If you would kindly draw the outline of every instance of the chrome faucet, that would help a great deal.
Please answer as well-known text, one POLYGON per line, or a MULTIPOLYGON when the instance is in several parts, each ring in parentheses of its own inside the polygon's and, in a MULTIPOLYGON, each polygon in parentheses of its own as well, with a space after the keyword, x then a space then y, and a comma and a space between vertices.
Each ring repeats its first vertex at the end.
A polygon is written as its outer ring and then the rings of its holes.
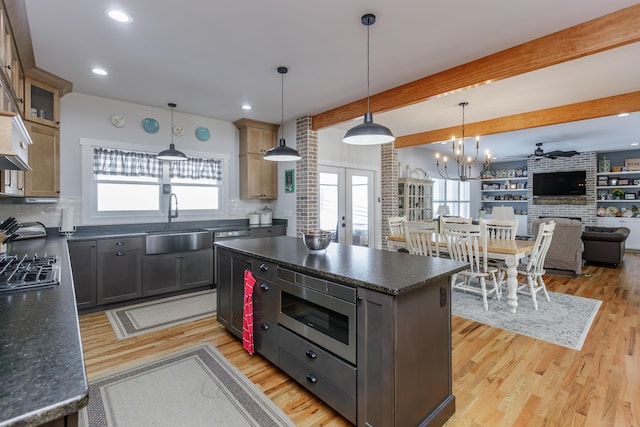
POLYGON ((175 193, 171 193, 169 197, 168 214, 168 227, 170 231, 172 227, 172 218, 177 218, 179 213, 178 210, 178 203, 177 196, 175 193), (172 211, 172 199, 175 199, 175 211, 173 214, 172 211))

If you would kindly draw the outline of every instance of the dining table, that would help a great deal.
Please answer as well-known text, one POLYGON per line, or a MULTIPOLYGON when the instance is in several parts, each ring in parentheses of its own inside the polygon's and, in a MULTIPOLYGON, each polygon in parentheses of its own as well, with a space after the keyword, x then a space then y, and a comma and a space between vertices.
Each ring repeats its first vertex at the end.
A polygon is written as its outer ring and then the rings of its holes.
MULTIPOLYGON (((487 257, 491 259, 503 261, 506 269, 507 299, 507 305, 510 312, 517 313, 518 301, 517 290, 518 288, 517 267, 522 259, 530 254, 533 250, 535 244, 535 240, 503 239, 488 238, 487 243, 487 257)), ((387 241, 393 242, 390 248, 393 247, 406 247, 406 244, 401 236, 394 236, 393 239, 388 238, 387 241)), ((447 254, 447 247, 444 241, 434 242, 439 248, 438 254, 447 254)))

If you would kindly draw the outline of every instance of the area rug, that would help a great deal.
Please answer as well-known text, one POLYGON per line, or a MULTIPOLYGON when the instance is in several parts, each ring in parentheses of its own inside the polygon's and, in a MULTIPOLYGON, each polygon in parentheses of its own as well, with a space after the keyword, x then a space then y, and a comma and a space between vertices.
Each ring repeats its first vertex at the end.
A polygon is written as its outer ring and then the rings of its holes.
POLYGON ((106 314, 118 339, 122 339, 184 323, 215 315, 216 311, 216 290, 214 289, 157 300, 107 311, 106 314))
POLYGON ((530 296, 525 294, 518 294, 518 308, 515 314, 509 312, 506 300, 506 291, 499 302, 492 296, 488 297, 489 310, 485 312, 481 295, 453 290, 452 295, 452 314, 458 316, 527 336, 577 350, 581 349, 594 319, 601 305, 601 301, 582 297, 551 292, 549 292, 551 302, 546 301, 543 295, 539 294, 537 298, 539 309, 535 310, 530 296))
POLYGON ((90 381, 89 386, 89 405, 80 412, 80 426, 90 427, 203 426, 243 427, 248 426, 296 426, 288 417, 234 366, 209 344, 203 344, 196 347, 170 355, 149 363, 90 381))

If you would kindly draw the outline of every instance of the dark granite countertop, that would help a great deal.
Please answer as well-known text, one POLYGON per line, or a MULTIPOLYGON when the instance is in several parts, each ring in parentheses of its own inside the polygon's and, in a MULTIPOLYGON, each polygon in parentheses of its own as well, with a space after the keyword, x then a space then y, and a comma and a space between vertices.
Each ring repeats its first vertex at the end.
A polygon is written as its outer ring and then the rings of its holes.
POLYGON ((60 264, 60 285, 52 288, 0 294, 0 426, 35 426, 77 411, 86 405, 88 400, 88 389, 81 343, 75 297, 66 240, 58 237, 37 239, 8 243, 8 254, 58 255, 60 264))
POLYGON ((325 254, 310 254, 300 238, 285 236, 267 238, 224 241, 216 244, 263 260, 275 262, 283 267, 324 278, 393 295, 398 295, 435 282, 454 273, 467 268, 468 264, 443 258, 427 257, 356 246, 344 245, 332 242, 327 249, 325 254))
POLYGON ((170 231, 167 223, 131 224, 114 225, 92 226, 80 226, 68 239, 77 241, 127 237, 145 236, 150 233, 167 232, 171 231, 175 232, 199 230, 212 232, 249 229, 257 229, 279 227, 287 227, 288 221, 281 219, 274 219, 272 224, 268 225, 249 225, 246 219, 240 220, 223 220, 180 222, 174 222, 170 231))

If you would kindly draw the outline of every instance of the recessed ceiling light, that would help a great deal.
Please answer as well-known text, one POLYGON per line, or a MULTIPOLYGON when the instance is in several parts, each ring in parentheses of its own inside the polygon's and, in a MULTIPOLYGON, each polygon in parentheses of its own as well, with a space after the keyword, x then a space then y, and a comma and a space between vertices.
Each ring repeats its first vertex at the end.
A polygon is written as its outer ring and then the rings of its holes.
POLYGON ((637 142, 629 144, 632 146, 636 146, 640 145, 640 143, 637 142))
POLYGON ((240 107, 244 110, 251 110, 252 107, 250 105, 246 104, 245 104, 240 107))
POLYGON ((132 18, 128 14, 123 11, 115 9, 105 9, 105 14, 110 18, 118 22, 124 23, 128 23, 132 22, 132 18))
POLYGON ((629 116, 629 113, 628 113, 624 112, 626 113, 621 113, 616 116, 618 117, 624 117, 629 116))
POLYGON ((108 72, 104 69, 99 67, 95 67, 91 69, 92 72, 97 75, 104 76, 108 75, 108 72))

